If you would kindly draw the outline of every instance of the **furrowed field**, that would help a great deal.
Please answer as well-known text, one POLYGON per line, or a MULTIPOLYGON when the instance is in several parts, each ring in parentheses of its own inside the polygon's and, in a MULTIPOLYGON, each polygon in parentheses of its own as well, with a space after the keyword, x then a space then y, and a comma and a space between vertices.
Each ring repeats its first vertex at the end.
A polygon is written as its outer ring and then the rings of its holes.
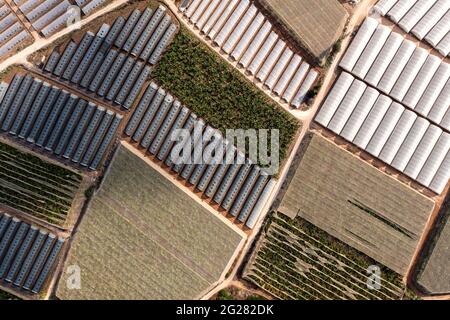
POLYGON ((263 7, 274 17, 277 24, 285 27, 290 35, 296 39, 299 44, 319 62, 324 58, 342 32, 348 15, 342 5, 336 0, 260 0, 259 3, 263 7))
POLYGON ((310 300, 329 299, 337 300, 344 299, 384 300, 389 299, 397 299, 403 296, 404 288, 399 275, 326 233, 299 217, 292 220, 281 214, 274 214, 267 223, 263 236, 249 264, 244 272, 244 278, 264 289, 279 299, 306 299, 310 300), (372 265, 379 266, 381 271, 380 289, 369 289, 367 285, 367 268, 372 265))
POLYGON ((299 126, 298 122, 287 112, 273 102, 243 77, 238 71, 234 70, 185 29, 182 28, 165 54, 154 72, 156 79, 168 90, 176 96, 187 106, 213 126, 219 129, 223 132, 227 129, 280 129, 280 162, 286 157, 288 148, 299 126))
POLYGON ((422 260, 419 264, 416 271, 415 280, 424 293, 431 294, 450 294, 450 265, 449 263, 450 257, 450 195, 449 194, 442 207, 434 227, 430 235, 431 238, 422 252, 422 260))
POLYGON ((29 154, 23 153, 8 145, 0 143, 0 202, 5 205, 24 212, 51 223, 59 225, 64 224, 67 215, 71 207, 75 195, 80 185, 82 178, 79 174, 44 161, 39 158, 29 154))
POLYGON ((81 290, 68 290, 65 284, 69 274, 63 274, 57 293, 60 299, 194 299, 221 277, 235 251, 242 241, 242 236, 228 226, 212 213, 147 164, 144 160, 126 147, 121 146, 113 161, 100 190, 94 197, 75 237, 66 266, 79 265, 82 271, 83 283, 81 290))

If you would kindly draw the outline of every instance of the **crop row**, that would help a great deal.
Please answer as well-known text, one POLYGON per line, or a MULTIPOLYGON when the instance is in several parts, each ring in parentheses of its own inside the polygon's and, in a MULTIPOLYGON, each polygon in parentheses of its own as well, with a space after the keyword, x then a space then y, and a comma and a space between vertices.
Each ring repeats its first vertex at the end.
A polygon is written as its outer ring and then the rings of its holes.
POLYGON ((260 242, 258 249, 244 273, 245 278, 280 298, 303 299, 357 299, 361 300, 396 299, 400 298, 405 290, 399 275, 376 262, 370 258, 332 237, 301 218, 291 220, 283 215, 274 214, 266 226, 263 238, 260 242), (372 264, 380 267, 380 278, 371 284, 380 284, 379 288, 374 288, 368 285, 370 279, 367 270, 372 264))

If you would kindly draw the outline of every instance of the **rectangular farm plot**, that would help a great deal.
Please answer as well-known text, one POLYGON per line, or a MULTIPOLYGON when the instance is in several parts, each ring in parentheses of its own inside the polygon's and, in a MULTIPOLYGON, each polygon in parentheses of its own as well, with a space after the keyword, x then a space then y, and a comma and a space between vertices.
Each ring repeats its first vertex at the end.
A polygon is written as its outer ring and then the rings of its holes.
POLYGON ((443 56, 447 56, 450 52, 450 20, 450 2, 445 0, 416 1, 406 0, 381 0, 374 6, 373 10, 379 14, 387 17, 404 31, 412 34, 422 41, 426 42, 441 53, 443 56))
POLYGON ((74 172, 41 160, 37 157, 19 151, 8 145, 0 143, 0 204, 13 208, 32 215, 53 224, 63 225, 71 208, 73 200, 82 180, 81 176, 74 172))
POLYGON ((448 263, 450 259, 450 199, 447 199, 440 213, 441 216, 436 224, 435 230, 432 233, 434 238, 429 240, 430 247, 422 255, 427 256, 420 267, 421 269, 416 281, 417 283, 424 292, 428 294, 450 294, 450 264, 448 263))
POLYGON ((227 129, 278 129, 280 136, 280 163, 287 157, 291 143, 299 127, 299 123, 294 117, 270 100, 235 70, 229 66, 218 57, 204 44, 187 30, 182 28, 175 38, 172 45, 163 57, 154 71, 154 75, 161 85, 175 96, 183 103, 212 126, 225 133, 227 129))
POLYGON ((68 290, 65 286, 68 274, 63 274, 56 296, 63 299, 192 299, 199 296, 223 275, 236 249, 240 246, 243 237, 229 227, 211 212, 197 202, 152 168, 140 157, 122 145, 118 151, 101 188, 92 202, 76 236, 66 266, 77 264, 82 269, 82 290, 68 290))
POLYGON ((331 236, 299 217, 292 220, 280 214, 274 214, 269 221, 262 238, 244 273, 244 278, 269 292, 276 297, 281 299, 334 300, 385 300, 398 299, 403 295, 404 287, 402 283, 401 276, 331 236), (370 266, 377 266, 380 273, 380 288, 369 289, 367 285, 369 279, 367 271, 370 266))
POLYGON ((342 33, 348 15, 342 5, 337 0, 260 0, 261 5, 271 12, 278 22, 285 25, 291 35, 309 52, 318 60, 322 60, 342 33))
POLYGON ((292 217, 300 216, 337 238, 369 256, 402 275, 406 273, 430 214, 434 206, 433 201, 385 174, 369 164, 361 160, 318 135, 314 135, 306 152, 285 194, 278 211, 292 217))

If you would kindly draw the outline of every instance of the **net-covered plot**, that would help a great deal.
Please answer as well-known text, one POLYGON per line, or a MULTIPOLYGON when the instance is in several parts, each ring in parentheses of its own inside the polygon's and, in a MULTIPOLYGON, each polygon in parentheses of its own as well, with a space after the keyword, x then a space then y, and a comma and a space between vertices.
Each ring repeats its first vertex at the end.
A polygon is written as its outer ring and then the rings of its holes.
POLYGON ((280 214, 273 214, 263 232, 263 236, 244 273, 244 278, 269 292, 280 299, 299 300, 385 300, 398 299, 403 296, 404 288, 400 276, 367 256, 359 252, 321 230, 299 217, 292 219, 280 214), (368 288, 368 275, 367 271, 370 266, 376 266, 380 268, 380 288, 368 288))
POLYGON ((8 4, 3 1, 0 4, 0 57, 5 57, 15 52, 14 50, 27 41, 32 40, 33 38, 21 23, 19 19, 11 9, 8 4))
POLYGON ((66 282, 70 274, 64 272, 57 290, 57 296, 62 299, 192 299, 197 298, 226 272, 230 261, 243 238, 212 213, 147 164, 141 157, 122 145, 118 151, 100 190, 95 196, 75 236, 66 266, 77 265, 82 269, 83 284, 80 290, 67 289, 66 282))
POLYGON ((289 148, 299 127, 299 123, 295 118, 269 98, 245 78, 240 73, 212 51, 202 41, 186 30, 182 28, 175 38, 173 43, 154 70, 154 76, 164 87, 211 125, 225 133, 227 129, 241 129, 248 130, 270 129, 279 130, 280 156, 280 163, 288 156, 289 148))
POLYGON ((433 201, 375 168, 352 154, 320 136, 314 135, 290 183, 279 207, 278 211, 293 218, 298 215, 334 237, 369 256, 390 269, 402 275, 406 274, 424 229, 434 206, 433 201))
POLYGON ((16 5, 33 27, 36 30, 46 37, 50 36, 66 26, 68 21, 71 19, 74 13, 69 10, 70 6, 72 5, 69 0, 14 0, 16 5))
POLYGON ((217 1, 213 0, 191 1, 189 6, 180 8, 187 19, 208 39, 212 41, 214 45, 219 47, 234 61, 238 61, 238 66, 244 69, 267 88, 284 101, 293 107, 299 108, 307 96, 318 76, 318 72, 310 68, 310 65, 291 49, 289 43, 283 40, 267 18, 248 0, 217 1))
POLYGON ((446 0, 421 0, 417 1, 409 0, 380 0, 374 7, 374 11, 390 19, 406 32, 411 33, 419 39, 427 41, 430 45, 439 51, 443 56, 447 56, 450 52, 450 2, 446 0))
POLYGON ((438 222, 432 232, 433 238, 428 241, 429 246, 422 254, 424 257, 424 261, 421 261, 420 270, 415 280, 416 282, 426 294, 431 294, 435 295, 442 294, 450 294, 450 266, 448 262, 450 259, 450 252, 449 248, 450 238, 450 222, 449 218, 450 214, 449 199, 447 199, 440 213, 443 216, 438 217, 438 222))
POLYGON ((274 182, 263 170, 249 160, 245 160, 245 155, 224 139, 219 131, 205 124, 203 120, 199 118, 170 94, 152 82, 147 89, 125 129, 125 134, 167 166, 171 168, 172 172, 178 175, 232 215, 240 222, 252 229, 256 223, 262 208, 274 186, 274 182), (185 129, 192 133, 191 154, 176 153, 174 148, 179 148, 176 142, 180 135, 179 129, 185 129), (215 147, 224 150, 222 159, 212 162, 213 154, 207 150, 215 147), (194 153, 197 148, 201 148, 202 154, 194 153))
POLYGON ((23 290, 32 294, 41 294, 46 284, 50 278, 58 261, 59 254, 65 242, 65 238, 59 238, 54 234, 29 224, 7 214, 0 213, 0 285, 4 285, 16 290, 23 290))
POLYGON ((450 177, 450 134, 398 103, 374 89, 347 73, 343 72, 332 89, 316 117, 315 121, 352 143, 430 189, 439 194, 444 190, 450 177))
POLYGON ((29 75, 24 76, 17 74, 9 85, 8 89, 0 103, 0 126, 1 130, 26 141, 56 155, 92 170, 96 170, 100 168, 102 161, 115 137, 119 126, 123 117, 122 116, 104 108, 88 102, 66 91, 42 81, 29 75))
POLYGON ((104 23, 97 33, 87 32, 78 44, 72 41, 68 43, 61 54, 55 51, 50 55, 44 67, 45 71, 79 86, 85 90, 96 94, 107 101, 121 106, 126 109, 131 109, 139 94, 150 76, 152 69, 152 65, 156 64, 177 31, 177 27, 166 13, 165 7, 161 6, 154 11, 148 7, 143 13, 135 9, 127 19, 119 16, 111 26, 104 23))
POLYGON ((344 69, 390 97, 448 131, 450 130, 450 65, 439 58, 429 53, 423 48, 417 47, 415 43, 394 32, 388 27, 381 25, 374 19, 369 18, 363 23, 339 65, 344 69))
POLYGON ((74 172, 44 161, 35 156, 21 152, 6 144, 0 144, 0 203, 15 209, 32 215, 38 218, 57 225, 63 225, 70 210, 76 193, 80 185, 82 178, 80 175, 74 172))

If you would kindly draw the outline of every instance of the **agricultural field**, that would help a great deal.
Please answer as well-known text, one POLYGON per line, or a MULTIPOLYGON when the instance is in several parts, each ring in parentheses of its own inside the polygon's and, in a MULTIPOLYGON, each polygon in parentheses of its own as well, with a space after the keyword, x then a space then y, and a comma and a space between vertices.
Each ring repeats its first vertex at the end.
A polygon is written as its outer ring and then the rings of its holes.
POLYGON ((34 42, 33 38, 23 23, 22 23, 17 15, 17 12, 14 11, 11 6, 4 1, 0 1, 0 61, 2 61, 13 55, 17 53, 24 48, 34 42))
POLYGON ((219 291, 215 296, 210 299, 213 300, 238 300, 242 301, 245 300, 249 301, 262 300, 267 300, 264 296, 260 295, 248 290, 239 287, 233 286, 231 286, 226 288, 219 291))
POLYGON ((257 3, 244 0, 221 1, 217 6, 218 1, 193 1, 187 6, 188 1, 181 4, 178 9, 183 13, 183 19, 188 19, 195 27, 195 34, 216 50, 220 52, 223 59, 236 62, 236 66, 252 84, 260 82, 262 89, 276 101, 287 104, 287 108, 301 108, 304 103, 311 106, 314 96, 314 85, 319 77, 319 72, 310 66, 303 54, 299 54, 298 50, 293 50, 295 41, 289 41, 280 32, 280 27, 272 24, 269 15, 258 8, 257 3))
POLYGON ((58 225, 63 225, 70 210, 74 199, 82 180, 82 176, 77 173, 42 160, 39 158, 30 154, 24 153, 6 144, 0 143, 0 204, 13 208, 32 215, 47 222, 58 225))
POLYGON ((299 42, 300 46, 312 55, 317 61, 322 61, 329 52, 342 33, 348 16, 347 12, 338 0, 259 0, 258 2, 283 26, 291 36, 299 42))
POLYGON ((450 259, 450 249, 449 245, 450 241, 450 195, 441 210, 440 215, 434 229, 431 233, 432 238, 428 242, 428 247, 421 253, 425 258, 418 267, 418 274, 415 280, 424 293, 436 295, 437 294, 450 294, 450 267, 449 263, 450 259))
POLYGON ((177 97, 184 104, 190 107, 194 113, 203 118, 211 125, 219 129, 224 133, 226 129, 279 129, 280 135, 280 163, 287 155, 288 149, 299 127, 299 123, 286 111, 279 107, 249 82, 236 70, 229 66, 218 56, 192 35, 185 28, 181 28, 170 47, 164 55, 153 74, 160 84, 177 97))
POLYGON ((434 207, 434 202, 413 189, 386 174, 344 149, 318 135, 314 134, 284 195, 278 210, 292 218, 299 216, 333 236, 346 243, 396 272, 402 275, 406 274, 424 229, 434 207))
POLYGON ((66 266, 79 265, 82 271, 82 290, 68 290, 65 284, 70 273, 63 274, 57 290, 57 297, 64 299, 192 299, 197 298, 224 275, 236 250, 240 247, 243 241, 242 235, 233 230, 211 212, 154 169, 130 146, 121 145, 118 150, 100 189, 94 197, 73 241, 66 266))
POLYGON ((383 300, 398 299, 404 296, 405 288, 401 280, 401 276, 381 265, 367 256, 338 240, 299 217, 291 219, 284 215, 275 213, 270 217, 265 226, 262 238, 259 242, 257 249, 244 272, 244 278, 266 290, 278 299, 309 300, 347 300, 351 299, 368 300, 383 300), (367 271, 370 266, 378 266, 380 271, 380 288, 368 287, 368 275, 367 271))

